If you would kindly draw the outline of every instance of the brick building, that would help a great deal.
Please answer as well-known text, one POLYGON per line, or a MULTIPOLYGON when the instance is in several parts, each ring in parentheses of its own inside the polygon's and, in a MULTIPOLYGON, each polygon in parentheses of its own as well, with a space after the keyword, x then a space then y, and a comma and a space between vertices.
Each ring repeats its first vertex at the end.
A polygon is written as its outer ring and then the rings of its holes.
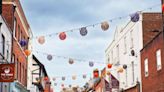
POLYGON ((141 68, 142 72, 141 70, 142 78, 142 92, 164 92, 164 70, 163 68, 164 64, 163 60, 164 62, 164 37, 163 32, 161 32, 157 34, 153 39, 149 41, 141 51, 141 68))
POLYGON ((13 51, 12 56, 12 60, 14 60, 15 66, 15 82, 13 83, 11 83, 11 92, 15 91, 16 92, 25 92, 28 90, 26 89, 27 83, 27 64, 28 62, 27 57, 24 51, 28 49, 28 44, 31 32, 30 33, 30 28, 28 23, 27 21, 21 5, 19 0, 3 0, 2 4, 2 14, 6 20, 9 26, 12 31, 13 37, 13 44, 12 49, 13 51), (20 44, 21 39, 22 40, 26 40, 27 44, 27 45, 22 47, 20 44))

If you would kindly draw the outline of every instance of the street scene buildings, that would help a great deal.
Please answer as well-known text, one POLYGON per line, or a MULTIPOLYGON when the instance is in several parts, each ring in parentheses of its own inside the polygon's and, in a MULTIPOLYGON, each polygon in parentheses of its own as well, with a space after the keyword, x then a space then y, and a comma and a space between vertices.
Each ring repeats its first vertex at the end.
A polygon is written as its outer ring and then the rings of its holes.
MULTIPOLYGON (((103 68, 102 70, 97 68, 93 70, 90 77, 83 86, 74 85, 69 85, 69 87, 65 87, 63 83, 60 92, 164 92, 164 35, 164 6, 162 3, 162 12, 144 12, 140 11, 131 16, 131 18, 128 23, 124 23, 125 26, 117 25, 112 40, 109 44, 104 50, 105 54, 105 60, 106 60, 104 65, 100 64, 103 68)), ((33 32, 23 10, 21 2, 18 0, 0 0, 0 64, 0 92, 58 92, 53 88, 56 78, 50 76, 42 59, 39 59, 33 52, 33 45, 34 45, 32 41, 33 37, 33 32)), ((87 27, 82 27, 80 30, 80 34, 84 37, 87 33, 87 27)), ((101 29, 105 31, 110 27, 106 22, 101 23, 101 29)), ((66 34, 62 31, 62 35, 58 35, 62 41, 66 38, 66 34)), ((42 38, 37 41, 42 44, 46 41, 42 35, 42 38)), ((47 59, 52 60, 53 55, 50 55, 48 53, 47 59)), ((69 58, 69 64, 73 64, 74 60, 71 58, 69 58)), ((90 61, 88 66, 93 67, 94 63, 90 61)), ((77 76, 73 76, 71 80, 75 80, 77 76)), ((63 82, 66 78, 62 76, 63 82)), ((87 75, 83 75, 84 80, 87 75)), ((55 56, 60 58, 63 56, 58 56, 54 55, 55 56)), ((52 70, 55 71, 60 71, 58 70, 52 70)), ((68 57, 64 57, 64 59, 68 57)))

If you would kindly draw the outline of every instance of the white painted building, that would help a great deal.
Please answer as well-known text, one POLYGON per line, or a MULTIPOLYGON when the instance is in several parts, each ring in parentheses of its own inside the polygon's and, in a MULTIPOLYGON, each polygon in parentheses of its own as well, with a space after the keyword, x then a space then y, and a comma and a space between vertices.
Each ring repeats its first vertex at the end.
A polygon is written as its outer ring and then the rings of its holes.
POLYGON ((138 22, 134 23, 130 21, 125 25, 127 26, 122 27, 118 27, 116 28, 113 40, 109 46, 107 48, 105 52, 106 56, 106 62, 112 64, 113 64, 113 66, 111 70, 111 72, 120 82, 120 89, 123 88, 125 89, 130 87, 136 84, 136 80, 141 81, 140 68, 140 50, 142 49, 143 45, 142 28, 142 17, 140 13, 140 19, 138 22), (118 73, 117 70, 119 67, 123 67, 124 63, 125 64, 127 65, 127 69, 125 69, 123 73, 118 73), (135 56, 132 56, 131 53, 132 49, 135 53, 135 56))
MULTIPOLYGON (((11 55, 12 51, 11 53, 12 49, 11 50, 12 42, 12 36, 11 31, 9 27, 6 23, 3 17, 0 15, 0 64, 3 63, 15 63, 13 62, 12 62, 11 57, 12 53, 11 55)), ((8 83, 0 83, 0 92, 9 92, 10 88, 10 84, 8 83)))
POLYGON ((161 27, 162 23, 161 17, 162 18, 160 13, 156 13, 152 12, 153 13, 140 13, 140 19, 139 21, 135 23, 131 21, 130 21, 123 27, 119 27, 115 30, 115 34, 112 42, 108 47, 105 52, 106 56, 106 62, 114 65, 111 71, 111 72, 120 82, 120 88, 127 89, 136 85, 136 84, 138 80, 141 86, 140 85, 140 90, 142 86, 141 83, 141 66, 140 61, 141 63, 140 51, 143 47, 153 39, 155 35, 159 33, 162 26, 161 27), (127 68, 123 70, 125 71, 122 73, 118 73, 117 70, 119 67, 123 67, 124 64, 127 65, 127 68), (132 55, 132 52, 134 52, 134 55, 132 55))

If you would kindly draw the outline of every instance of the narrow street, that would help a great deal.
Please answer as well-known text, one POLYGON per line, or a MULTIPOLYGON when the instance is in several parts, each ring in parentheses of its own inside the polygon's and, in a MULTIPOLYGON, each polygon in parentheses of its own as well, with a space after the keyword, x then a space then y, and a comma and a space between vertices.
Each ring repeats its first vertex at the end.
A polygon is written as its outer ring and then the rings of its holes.
POLYGON ((0 92, 164 92, 164 17, 164 0, 96 0, 44 0, 0 0, 0 92))

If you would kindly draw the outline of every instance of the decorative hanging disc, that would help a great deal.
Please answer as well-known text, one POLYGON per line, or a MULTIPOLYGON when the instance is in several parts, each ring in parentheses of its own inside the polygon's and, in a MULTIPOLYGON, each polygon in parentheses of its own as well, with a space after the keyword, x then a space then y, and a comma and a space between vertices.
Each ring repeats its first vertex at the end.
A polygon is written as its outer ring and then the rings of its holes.
POLYGON ((45 37, 44 36, 40 36, 38 39, 38 43, 43 44, 45 43, 45 37))
POLYGON ((50 62, 51 61, 53 57, 51 56, 53 55, 48 55, 47 58, 50 62))
POLYGON ((81 37, 82 36, 86 36, 88 32, 86 27, 82 27, 80 30, 81 37))
POLYGON ((57 86, 57 83, 54 83, 54 86, 57 86))
POLYGON ((90 68, 91 67, 95 66, 94 65, 94 64, 91 60, 89 63, 90 68))
POLYGON ((108 64, 107 66, 109 69, 112 68, 112 64, 108 64))
POLYGON ((28 50, 23 51, 25 52, 26 56, 28 56, 32 53, 30 52, 32 51, 28 50))
POLYGON ((54 81, 56 81, 56 78, 51 79, 54 81))
POLYGON ((20 41, 20 45, 23 47, 27 45, 27 41, 23 39, 23 40, 20 41))
POLYGON ((120 73, 124 72, 123 71, 123 68, 119 68, 118 71, 120 73))
POLYGON ((98 78, 99 76, 98 72, 95 72, 94 75, 95 78, 98 78))
POLYGON ((19 56, 18 60, 19 62, 23 62, 23 57, 19 56))
POLYGON ((65 40, 66 39, 66 35, 65 32, 63 32, 59 34, 60 41, 61 40, 65 40))
POLYGON ((86 79, 86 75, 83 75, 83 79, 86 79))
POLYGON ((71 79, 76 80, 76 76, 75 75, 71 77, 73 78, 71 79))
POLYGON ((162 12, 164 12, 164 3, 162 6, 162 12))
POLYGON ((123 66, 124 69, 127 69, 127 65, 125 63, 123 66))
POLYGON ((74 62, 75 61, 71 58, 69 58, 69 64, 73 64, 74 62))
POLYGON ((104 31, 108 30, 109 26, 108 22, 106 21, 104 22, 102 22, 101 25, 102 30, 104 31))
POLYGON ((65 79, 65 77, 62 77, 63 82, 65 79))
POLYGON ((139 21, 139 13, 137 12, 135 13, 130 15, 131 19, 132 22, 136 22, 139 21))
POLYGON ((64 84, 61 84, 61 87, 64 87, 64 84))
POLYGON ((50 79, 48 77, 44 77, 44 81, 48 81, 50 79))
POLYGON ((107 71, 107 74, 108 76, 112 74, 111 73, 110 71, 107 71))

